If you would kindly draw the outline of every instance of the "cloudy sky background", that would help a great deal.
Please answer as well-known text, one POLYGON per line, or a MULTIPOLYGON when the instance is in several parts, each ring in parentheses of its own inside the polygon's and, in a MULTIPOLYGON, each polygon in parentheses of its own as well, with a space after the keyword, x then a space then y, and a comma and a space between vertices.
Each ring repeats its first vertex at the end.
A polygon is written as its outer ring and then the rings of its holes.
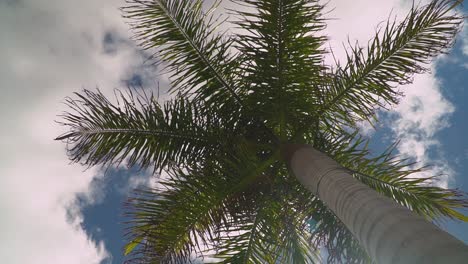
MULTIPOLYGON (((123 244, 121 226, 117 220, 121 213, 121 203, 131 188, 149 182, 147 175, 123 170, 112 171, 106 175, 97 168, 88 169, 68 163, 63 144, 51 140, 64 130, 54 123, 57 114, 67 109, 62 104, 64 97, 82 89, 98 87, 109 96, 114 88, 123 88, 130 82, 154 88, 159 80, 162 93, 167 87, 167 80, 158 76, 156 68, 144 64, 145 55, 129 40, 131 35, 118 10, 124 0, 0 0, 0 111, 2 126, 0 133, 0 206, 2 213, 0 225, 0 257, 4 263, 22 264, 37 263, 121 263, 120 250, 123 244)), ((424 164, 433 164, 430 174, 446 173, 438 184, 468 191, 468 143, 467 135, 468 97, 468 30, 464 30, 451 53, 438 59, 432 66, 432 73, 416 77, 414 84, 402 88, 406 96, 399 106, 393 109, 391 114, 385 114, 378 131, 368 132, 374 137, 376 150, 397 138, 402 140, 398 150, 424 164)), ((370 0, 330 0, 328 6, 330 22, 325 34, 331 37, 330 45, 338 59, 344 61, 344 51, 341 44, 349 38, 364 44, 374 33, 379 22, 385 21, 390 14, 402 17, 409 8, 409 2, 401 0, 374 1, 370 0)), ((454 235, 468 243, 468 225, 448 223, 444 226, 454 235)))

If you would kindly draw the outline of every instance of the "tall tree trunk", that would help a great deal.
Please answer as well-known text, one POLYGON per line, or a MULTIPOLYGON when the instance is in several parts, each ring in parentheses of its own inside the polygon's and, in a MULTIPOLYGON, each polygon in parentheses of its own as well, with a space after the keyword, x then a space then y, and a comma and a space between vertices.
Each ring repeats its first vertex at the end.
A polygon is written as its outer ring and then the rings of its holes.
POLYGON ((316 195, 326 204, 354 235, 372 259, 378 263, 452 263, 468 263, 468 246, 450 235, 433 224, 387 197, 380 194, 356 179, 333 159, 307 145, 298 145, 288 144, 283 146, 283 154, 291 169, 300 182, 309 190, 316 195))

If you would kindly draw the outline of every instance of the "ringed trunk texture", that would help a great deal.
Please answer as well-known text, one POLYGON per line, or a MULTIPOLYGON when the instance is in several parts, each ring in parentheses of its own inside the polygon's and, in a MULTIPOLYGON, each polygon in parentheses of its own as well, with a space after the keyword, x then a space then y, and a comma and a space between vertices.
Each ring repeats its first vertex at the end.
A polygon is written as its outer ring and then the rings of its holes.
POLYGON ((450 235, 433 224, 387 197, 378 193, 356 179, 333 159, 307 145, 285 144, 283 148, 283 154, 291 169, 300 182, 309 190, 320 198, 335 214, 353 234, 372 259, 378 263, 406 263, 410 264, 419 263, 446 263, 454 264, 468 263, 468 246, 450 235))

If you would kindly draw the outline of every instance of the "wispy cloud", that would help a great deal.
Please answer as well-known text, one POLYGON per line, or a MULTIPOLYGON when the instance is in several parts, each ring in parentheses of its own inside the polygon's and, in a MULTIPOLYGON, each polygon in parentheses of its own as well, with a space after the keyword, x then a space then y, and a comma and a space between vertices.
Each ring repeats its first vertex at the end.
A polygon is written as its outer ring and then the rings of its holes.
POLYGON ((420 165, 431 165, 428 170, 421 173, 420 176, 426 176, 443 175, 436 184, 443 187, 448 187, 449 178, 453 176, 454 172, 441 152, 440 143, 436 134, 450 125, 449 119, 455 108, 441 93, 441 84, 433 74, 416 76, 414 83, 404 88, 405 98, 391 113, 395 119, 390 125, 394 134, 400 141, 398 148, 399 152, 406 157, 412 158, 420 165), (429 155, 430 150, 438 152, 437 159, 429 155))

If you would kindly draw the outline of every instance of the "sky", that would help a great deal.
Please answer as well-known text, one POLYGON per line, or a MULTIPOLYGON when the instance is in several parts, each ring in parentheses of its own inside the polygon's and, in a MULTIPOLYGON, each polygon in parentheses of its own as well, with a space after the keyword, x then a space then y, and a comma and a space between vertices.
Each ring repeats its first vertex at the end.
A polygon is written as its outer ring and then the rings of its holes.
MULTIPOLYGON (((65 130, 55 123, 58 114, 65 110, 64 98, 84 88, 93 89, 97 87, 110 96, 114 88, 124 88, 130 83, 152 88, 160 87, 161 99, 167 98, 168 81, 158 73, 158 68, 144 62, 148 54, 140 50, 131 39, 131 33, 118 8, 124 4, 124 0, 0 0, 0 118, 2 125, 0 132, 0 207, 2 214, 0 221, 0 257, 4 263, 20 264, 65 263, 122 263, 121 249, 123 245, 122 204, 131 190, 137 186, 153 184, 154 180, 149 174, 117 168, 105 172, 99 168, 86 168, 68 161, 63 143, 52 140, 65 130)), ((373 138, 375 150, 381 149, 397 138, 401 142, 397 151, 425 165, 433 165, 427 174, 444 174, 438 185, 468 191, 468 141, 465 136, 468 131, 468 88, 468 30, 464 30, 458 37, 455 47, 446 55, 439 57, 431 66, 431 73, 417 76, 412 84, 401 88, 406 95, 400 104, 387 113, 379 113, 381 120, 375 132, 363 126, 363 131, 373 138)), ((344 62, 343 43, 348 39, 365 44, 374 33, 379 23, 386 20, 390 15, 400 17, 409 9, 409 2, 404 0, 373 1, 369 0, 328 0, 327 17, 331 19, 325 32, 331 38, 327 48, 332 48, 336 57, 344 62)), ((468 244, 468 224, 448 222, 443 225, 451 234, 468 244)), ((466 5, 461 12, 468 13, 466 5)))

